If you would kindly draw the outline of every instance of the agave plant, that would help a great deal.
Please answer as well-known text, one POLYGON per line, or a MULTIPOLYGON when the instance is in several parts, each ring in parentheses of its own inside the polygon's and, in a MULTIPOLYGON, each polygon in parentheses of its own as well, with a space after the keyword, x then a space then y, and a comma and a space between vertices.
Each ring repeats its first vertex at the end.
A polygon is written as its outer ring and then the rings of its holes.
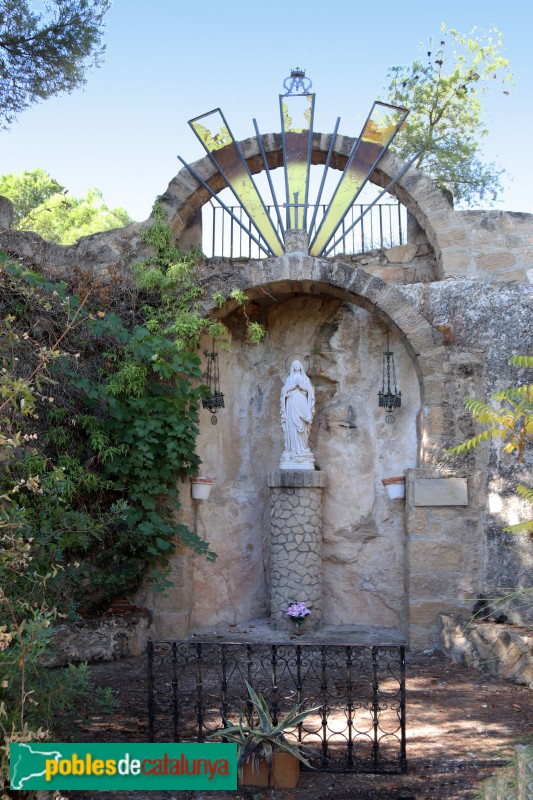
POLYGON ((238 760, 237 765, 241 778, 244 763, 251 757, 254 770, 259 770, 259 758, 264 757, 270 774, 272 767, 272 758, 275 751, 290 753, 307 766, 311 766, 303 754, 299 745, 287 741, 283 732, 288 729, 295 727, 309 716, 321 708, 321 706, 301 711, 302 703, 295 705, 278 724, 274 725, 267 705, 263 697, 254 691, 251 685, 245 682, 251 702, 258 720, 257 725, 244 721, 242 711, 237 725, 231 725, 224 719, 226 727, 212 736, 222 737, 238 744, 238 760))

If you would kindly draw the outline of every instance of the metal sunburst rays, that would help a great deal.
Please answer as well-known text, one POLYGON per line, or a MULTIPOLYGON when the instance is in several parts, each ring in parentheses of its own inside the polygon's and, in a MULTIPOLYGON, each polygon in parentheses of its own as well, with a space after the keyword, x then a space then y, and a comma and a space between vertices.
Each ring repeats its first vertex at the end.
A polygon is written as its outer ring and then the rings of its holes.
POLYGON ((262 160, 273 202, 274 215, 271 216, 249 169, 244 156, 221 110, 218 108, 190 120, 189 124, 206 151, 210 159, 244 210, 249 220, 249 226, 244 225, 195 170, 179 156, 179 160, 267 256, 279 256, 285 252, 283 241, 287 229, 306 229, 309 234, 311 256, 324 256, 334 249, 368 211, 414 162, 413 158, 349 228, 336 238, 337 231, 380 160, 384 155, 409 113, 407 109, 378 102, 374 103, 321 220, 317 223, 317 214, 340 120, 336 122, 312 218, 308 225, 310 171, 311 165, 315 94, 310 92, 312 84, 301 68, 295 68, 284 82, 285 94, 279 96, 286 201, 281 208, 277 199, 257 123, 253 120, 262 160))

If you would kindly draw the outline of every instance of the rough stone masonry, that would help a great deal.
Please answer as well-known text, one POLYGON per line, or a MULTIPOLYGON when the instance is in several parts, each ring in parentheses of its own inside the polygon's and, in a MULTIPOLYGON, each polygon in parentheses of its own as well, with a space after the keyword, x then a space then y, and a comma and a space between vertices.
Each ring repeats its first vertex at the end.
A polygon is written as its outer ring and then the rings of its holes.
MULTIPOLYGON (((532 353, 533 216, 514 212, 455 211, 441 192, 422 174, 411 168, 393 190, 410 214, 410 241, 400 247, 332 259, 309 258, 303 245, 279 258, 247 261, 205 260, 199 271, 206 310, 226 323, 231 350, 220 354, 220 379, 227 403, 215 428, 203 414, 198 447, 205 473, 217 478, 210 499, 200 509, 185 482, 181 487, 181 519, 207 540, 219 555, 215 566, 192 557, 184 547, 176 551, 172 567, 175 585, 165 596, 155 596, 147 586, 137 599, 151 611, 156 636, 178 638, 198 624, 235 623, 271 614, 275 622, 286 608, 287 594, 297 583, 311 593, 313 570, 321 576, 321 616, 324 623, 341 626, 357 620, 363 628, 381 627, 404 634, 414 648, 438 645, 438 613, 469 614, 479 593, 495 597, 505 588, 531 585, 533 551, 527 538, 501 534, 505 525, 524 518, 528 509, 516 499, 514 487, 531 476, 531 457, 520 466, 497 447, 483 448, 464 460, 447 458, 445 450, 475 432, 462 401, 469 396, 486 397, 526 376, 508 365, 511 353, 532 353), (328 484, 283 497, 282 487, 268 487, 268 477, 279 461, 279 393, 287 355, 306 351, 318 404, 311 432, 312 448, 328 484), (382 357, 388 330, 403 400, 395 425, 388 426, 377 406, 382 357), (416 505, 416 483, 449 478, 466 480, 467 505, 434 505, 416 505), (304 514, 313 542, 270 519, 271 492, 280 515, 298 498, 297 515, 304 514), (255 348, 246 341, 244 313, 228 296, 236 288, 248 296, 247 313, 264 325, 268 336, 255 348), (406 503, 390 503, 383 490, 382 477, 406 475, 406 503), (229 298, 223 309, 217 309, 211 298, 216 290, 229 298), (289 539, 299 558, 288 556, 289 539), (317 501, 321 495, 321 527, 317 501)), ((37 235, 10 229, 9 203, 0 201, 0 249, 55 278, 68 278, 75 266, 93 270, 106 278, 118 271, 129 278, 134 262, 152 253, 140 236, 152 220, 84 238, 68 248, 42 241, 37 235)), ((172 179, 161 199, 178 244, 199 244, 198 216, 209 194, 184 171, 172 179)), ((332 148, 332 168, 343 169, 354 141, 338 136, 332 148)), ((387 155, 371 178, 382 187, 400 170, 395 158, 387 155)), ((280 137, 264 135, 262 145, 271 169, 282 162, 280 137)), ((312 163, 323 164, 330 149, 331 136, 314 134, 312 163)), ((257 139, 242 144, 251 172, 259 171, 262 157, 257 139)), ((511 622, 533 621, 531 605, 513 603, 507 611, 511 622)), ((208 159, 202 159, 194 168, 216 191, 222 188, 208 159)))

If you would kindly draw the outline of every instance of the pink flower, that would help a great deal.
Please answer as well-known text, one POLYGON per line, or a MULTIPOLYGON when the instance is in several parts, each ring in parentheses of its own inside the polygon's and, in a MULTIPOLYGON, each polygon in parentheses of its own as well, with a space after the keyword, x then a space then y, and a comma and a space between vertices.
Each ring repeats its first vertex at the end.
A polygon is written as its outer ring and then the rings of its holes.
POLYGON ((296 620, 303 619, 311 613, 311 609, 306 606, 304 602, 298 602, 290 605, 286 612, 287 615, 296 620))

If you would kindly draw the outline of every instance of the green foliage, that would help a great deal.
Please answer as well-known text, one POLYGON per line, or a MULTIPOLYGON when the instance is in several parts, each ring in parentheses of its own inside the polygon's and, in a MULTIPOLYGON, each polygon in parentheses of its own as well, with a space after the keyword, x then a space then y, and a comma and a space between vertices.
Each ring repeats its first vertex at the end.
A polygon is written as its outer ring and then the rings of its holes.
MULTIPOLYGON (((173 518, 179 506, 177 486, 182 475, 196 473, 200 461, 194 452, 198 426, 198 407, 201 396, 199 358, 161 331, 152 332, 140 324, 127 328, 116 314, 88 310, 61 285, 53 286, 14 265, 5 265, 4 296, 15 293, 22 318, 47 305, 51 320, 56 314, 67 335, 61 333, 48 351, 47 362, 33 393, 33 406, 27 400, 30 427, 17 430, 25 382, 12 371, 17 362, 8 347, 2 354, 5 408, 10 414, 1 421, 4 441, 24 444, 24 449, 6 463, 0 482, 0 491, 14 493, 10 501, 10 515, 18 515, 26 536, 34 540, 36 562, 45 565, 52 561, 62 566, 50 589, 66 614, 74 614, 79 603, 87 610, 106 604, 111 597, 133 591, 148 571, 162 588, 169 559, 178 540, 214 560, 207 544, 173 518), (89 343, 94 363, 78 359, 81 342, 89 343), (59 343, 67 349, 59 352, 59 343)), ((25 362, 42 359, 42 347, 19 333, 20 329, 14 319, 7 330, 15 345, 26 347, 25 362)))
MULTIPOLYGON (((259 322, 251 320, 248 314, 248 296, 240 289, 234 289, 229 294, 229 299, 235 301, 242 309, 246 321, 246 325, 250 342, 254 344, 259 344, 266 335, 265 329, 259 322)), ((212 295, 213 301, 218 308, 222 308, 228 299, 222 294, 218 292, 212 295)))
POLYGON ((253 718, 253 713, 245 722, 241 711, 239 723, 235 725, 228 724, 227 720, 224 720, 226 727, 208 738, 220 737, 238 743, 238 766, 241 776, 244 763, 250 758, 255 766, 259 757, 265 757, 270 771, 272 765, 272 756, 274 751, 280 751, 292 754, 308 767, 309 763, 300 750, 299 745, 288 742, 283 733, 290 729, 295 730, 309 716, 319 710, 320 705, 302 712, 302 703, 296 705, 277 725, 273 722, 266 702, 262 696, 256 693, 252 686, 245 681, 253 711, 257 719, 257 723, 253 718))
MULTIPOLYGON (((507 532, 518 534, 528 534, 533 537, 533 518, 520 523, 515 524, 502 529, 507 532)), ((533 489, 527 487, 522 484, 518 484, 516 490, 518 495, 532 506, 533 506, 533 489)))
MULTIPOLYGON (((0 459, 9 466, 4 471, 4 490, 0 497, 0 661, 1 668, 0 695, 0 790, 4 790, 8 784, 10 744, 14 742, 40 740, 48 737, 47 727, 56 713, 64 719, 76 710, 80 697, 86 702, 91 692, 85 667, 69 667, 66 677, 63 671, 54 672, 43 669, 43 663, 51 649, 51 626, 59 614, 50 597, 50 585, 62 570, 48 560, 47 569, 34 560, 38 547, 31 536, 26 536, 24 508, 17 506, 17 496, 22 490, 40 493, 39 480, 28 475, 11 485, 5 478, 10 464, 15 462, 20 450, 24 454, 25 443, 34 440, 34 436, 14 429, 20 419, 24 420, 18 405, 30 395, 33 401, 22 407, 30 410, 26 417, 36 417, 40 378, 55 355, 54 349, 40 348, 37 365, 29 377, 22 378, 8 373, 7 367, 2 367, 4 399, 1 405, 0 459)), ((20 337, 14 324, 17 318, 10 314, 6 328, 8 345, 2 355, 12 374, 19 358, 12 354, 16 343, 21 338, 23 345, 29 338, 27 333, 20 337)), ((68 315, 66 331, 58 336, 58 342, 75 321, 68 315)), ((35 457, 32 465, 43 467, 45 459, 35 457)), ((0 253, 0 266, 6 267, 5 258, 0 253)))
POLYGON ((259 344, 262 340, 265 337, 266 333, 263 327, 260 323, 253 321, 255 322, 249 322, 248 327, 248 332, 251 342, 255 344, 259 344))
POLYGON ((39 168, 30 171, 16 172, 0 176, 0 195, 4 196, 12 201, 14 209, 13 228, 25 227, 21 223, 23 219, 29 218, 34 210, 45 205, 47 200, 55 195, 64 193, 65 189, 46 172, 39 168))
MULTIPOLYGON (((151 332, 164 329, 166 334, 172 337, 181 350, 197 345, 201 336, 207 334, 216 339, 223 339, 228 332, 222 324, 203 315, 201 305, 204 295, 197 272, 198 265, 203 258, 201 251, 194 249, 184 255, 175 244, 172 231, 159 198, 155 203, 152 212, 152 224, 141 233, 143 241, 155 248, 155 255, 136 265, 135 280, 138 290, 147 296, 147 303, 140 309, 147 327, 151 332)), ((250 320, 247 311, 248 298, 241 289, 233 289, 228 297, 243 308, 250 341, 257 345, 265 336, 265 330, 258 322, 250 320)), ((218 308, 222 308, 229 298, 220 293, 213 293, 213 300, 218 308)))
POLYGON ((522 356, 516 355, 511 357, 509 363, 515 366, 522 368, 533 368, 533 356, 522 356))
POLYGON ((106 14, 110 6, 109 0, 54 0, 42 5, 43 10, 40 14, 29 0, 1 0, 0 7, 0 127, 6 127, 14 121, 20 112, 39 101, 64 92, 71 92, 85 83, 87 71, 93 66, 97 66, 105 49, 102 44, 106 14))
POLYGON ((174 243, 172 231, 161 203, 157 199, 152 211, 153 223, 141 233, 143 241, 155 248, 155 255, 136 265, 135 272, 135 281, 137 289, 142 293, 146 301, 140 310, 146 328, 152 332, 164 330, 166 335, 174 340, 177 348, 181 350, 196 346, 201 336, 207 334, 216 339, 224 336, 227 332, 223 325, 202 315, 201 305, 204 295, 198 279, 197 268, 203 257, 201 251, 194 249, 184 255, 174 243))
POLYGON ((82 237, 106 230, 123 227, 132 221, 126 210, 120 207, 111 209, 104 203, 102 194, 97 188, 90 188, 84 198, 69 197, 62 194, 57 194, 52 197, 44 204, 36 208, 29 217, 21 221, 20 229, 29 229, 37 233, 46 240, 65 245, 72 244, 82 237))
MULTIPOLYGON (((492 440, 503 444, 503 452, 510 454, 516 454, 518 463, 522 463, 526 450, 533 442, 533 384, 526 383, 509 387, 492 395, 489 403, 476 398, 469 398, 464 401, 465 406, 475 420, 485 428, 482 432, 448 450, 448 454, 465 455, 486 441, 492 440)), ((533 534, 533 519, 505 528, 506 532, 533 534)), ((512 356, 509 363, 520 368, 533 368, 533 356, 512 356)), ((517 490, 520 497, 533 505, 533 490, 520 484, 517 490)))
POLYGON ((125 226, 132 221, 127 212, 122 208, 109 209, 104 203, 102 193, 96 188, 89 189, 86 196, 81 198, 69 197, 65 189, 40 168, 27 172, 6 174, 0 177, 0 194, 9 198, 14 205, 14 228, 33 231, 41 236, 46 240, 65 245, 72 244, 80 238, 101 231, 125 226))
POLYGON ((47 670, 42 665, 51 652, 52 625, 59 614, 48 598, 48 585, 58 570, 52 566, 47 574, 32 566, 33 544, 20 536, 13 522, 7 522, 3 511, 0 520, 0 572, 2 579, 0 590, 0 662, 1 670, 0 693, 0 790, 7 786, 9 766, 9 745, 13 742, 46 739, 55 716, 62 719, 63 726, 88 701, 91 691, 86 666, 71 666, 66 670, 47 670))
MULTIPOLYGON (((179 478, 198 471, 199 459, 195 452, 199 403, 202 393, 199 358, 191 349, 203 332, 217 330, 200 316, 194 257, 188 260, 172 249, 172 241, 162 225, 146 234, 158 243, 156 257, 146 268, 159 271, 159 282, 143 293, 142 321, 124 323, 116 314, 90 306, 91 285, 82 299, 73 296, 65 284, 52 284, 0 254, 0 446, 0 661, 3 669, 0 685, 0 730, 2 734, 0 788, 7 782, 9 743, 47 739, 49 726, 78 712, 80 703, 88 702, 90 690, 84 666, 55 672, 42 669, 51 647, 51 628, 58 619, 75 615, 79 607, 90 611, 106 606, 113 596, 133 591, 148 572, 161 589, 166 585, 169 559, 179 541, 212 560, 216 556, 196 534, 176 522, 179 478)), ((107 692, 100 701, 110 709, 113 700, 107 692)))
MULTIPOLYGON (((123 347, 119 359, 100 382, 70 374, 73 383, 84 392, 89 407, 95 414, 90 423, 84 417, 83 426, 89 432, 102 474, 112 481, 113 489, 123 491, 128 504, 120 516, 126 525, 113 546, 115 552, 115 578, 108 574, 105 579, 107 587, 117 578, 127 583, 139 575, 139 563, 162 569, 167 564, 177 535, 189 546, 211 559, 215 557, 206 544, 184 526, 176 524, 172 516, 179 506, 177 485, 180 476, 196 473, 200 462, 194 451, 198 428, 198 409, 203 390, 194 385, 201 377, 199 356, 188 351, 182 351, 173 340, 160 333, 153 333, 141 326, 135 326, 123 347), (109 455, 109 444, 116 448, 116 454, 109 455)), ((118 323, 114 320, 107 330, 108 336, 118 323)))
MULTIPOLYGON (((473 397, 465 400, 465 406, 475 420, 486 428, 481 433, 452 448, 448 452, 452 454, 463 455, 475 448, 481 443, 490 439, 504 443, 504 452, 509 453, 516 452, 518 462, 522 463, 526 446, 533 441, 533 384, 527 384, 520 386, 511 386, 491 396, 491 404, 473 397)), ((529 364, 530 359, 521 362, 510 361, 515 364, 520 363, 529 364)))
POLYGON ((466 35, 442 25, 439 38, 419 47, 424 53, 409 66, 393 66, 388 73, 387 101, 392 104, 410 108, 410 114, 392 147, 406 160, 422 150, 415 163, 442 188, 450 191, 456 200, 467 203, 495 201, 500 192, 502 171, 493 164, 485 164, 482 159, 481 142, 489 131, 483 121, 482 95, 492 87, 501 86, 505 95, 509 93, 507 88, 512 77, 508 70, 508 60, 501 55, 502 33, 494 27, 486 31, 475 29, 466 35))
POLYGON ((247 296, 243 291, 239 289, 231 290, 229 297, 234 300, 241 305, 244 305, 247 301, 247 296))

